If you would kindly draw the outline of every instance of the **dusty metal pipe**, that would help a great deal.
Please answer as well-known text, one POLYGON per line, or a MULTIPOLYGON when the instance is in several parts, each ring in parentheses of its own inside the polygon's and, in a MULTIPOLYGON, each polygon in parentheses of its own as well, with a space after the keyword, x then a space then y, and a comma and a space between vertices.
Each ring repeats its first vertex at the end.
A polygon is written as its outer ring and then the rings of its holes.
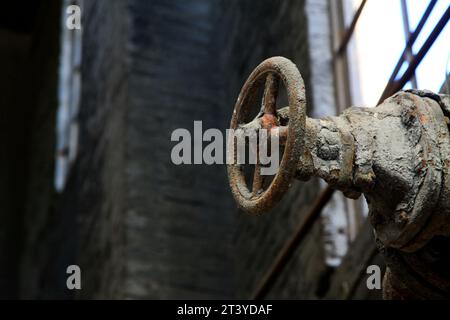
MULTIPOLYGON (((294 64, 287 59, 276 57, 264 61, 250 76, 239 96, 230 126, 234 129, 247 125, 245 117, 256 100, 258 86, 265 85, 263 105, 257 117, 251 121, 253 129, 267 127, 266 120, 270 118, 270 128, 279 127, 284 143, 284 153, 279 170, 270 184, 259 183, 257 190, 249 191, 242 176, 243 171, 240 165, 234 164, 229 165, 230 186, 237 202, 242 209, 251 213, 259 213, 271 209, 281 198, 294 178, 305 180, 319 176, 348 197, 357 198, 363 193, 368 203, 370 220, 375 232, 379 247, 385 254, 389 269, 386 278, 386 297, 407 297, 417 290, 407 284, 408 290, 404 291, 405 284, 401 275, 406 270, 417 270, 417 263, 410 263, 405 267, 404 259, 419 252, 436 252, 435 238, 450 239, 450 180, 450 137, 449 133, 450 97, 429 92, 413 90, 398 92, 375 108, 349 108, 340 116, 321 119, 308 118, 305 113, 306 103, 303 81, 294 64), (287 91, 289 107, 276 110, 276 100, 279 88, 278 81, 282 82, 287 91), (269 74, 269 81, 264 81, 269 74)), ((443 290, 441 285, 437 291, 443 291, 450 296, 450 275, 441 274, 435 270, 436 275, 447 287, 448 291, 443 290)))
POLYGON ((406 251, 413 251, 422 246, 434 235, 450 236, 450 224, 442 225, 441 216, 450 219, 450 204, 446 202, 447 193, 441 194, 441 190, 448 189, 449 144, 450 138, 447 126, 448 118, 444 115, 441 97, 428 92, 414 91, 404 91, 396 94, 375 108, 349 108, 340 116, 317 120, 313 119, 306 119, 305 147, 306 151, 298 166, 298 176, 304 178, 319 177, 328 182, 331 186, 344 192, 347 197, 356 198, 363 192, 369 203, 371 221, 378 238, 386 245, 406 251), (439 213, 431 214, 436 208, 440 208, 439 213), (432 229, 432 233, 425 230, 432 229))

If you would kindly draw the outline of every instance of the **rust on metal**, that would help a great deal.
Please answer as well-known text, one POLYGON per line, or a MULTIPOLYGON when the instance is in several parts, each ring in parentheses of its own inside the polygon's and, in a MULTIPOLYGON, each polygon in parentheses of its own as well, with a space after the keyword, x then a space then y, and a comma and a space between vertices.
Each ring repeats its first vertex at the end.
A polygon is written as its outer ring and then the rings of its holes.
MULTIPOLYGON (((252 109, 256 107, 257 99, 256 93, 261 85, 265 85, 262 110, 263 115, 258 115, 259 119, 254 119, 250 122, 257 121, 265 128, 272 128, 278 125, 276 115, 276 99, 279 88, 279 82, 283 83, 287 93, 289 105, 289 122, 287 128, 287 138, 283 146, 284 152, 278 171, 268 188, 261 192, 262 180, 259 176, 259 165, 255 165, 255 179, 256 187, 250 191, 245 181, 242 165, 236 163, 227 165, 230 184, 233 195, 240 208, 249 213, 258 213, 269 210, 277 203, 288 188, 295 174, 298 160, 303 151, 303 137, 306 115, 306 100, 303 80, 296 66, 288 59, 281 57, 273 57, 262 62, 251 74, 242 89, 236 103, 231 121, 230 128, 235 129, 248 124, 248 116, 252 109)), ((229 150, 235 146, 229 145, 229 150)), ((230 143, 234 142, 229 138, 230 143)))
MULTIPOLYGON (((239 207, 250 213, 262 213, 273 208, 287 190, 293 177, 304 180, 314 177, 321 177, 333 188, 340 190, 348 197, 357 198, 361 193, 367 198, 369 209, 369 218, 376 235, 378 247, 385 257, 389 269, 385 278, 386 286, 385 297, 418 297, 423 285, 412 280, 415 274, 430 274, 425 280, 428 290, 434 286, 436 291, 425 292, 423 296, 436 297, 450 297, 450 274, 434 269, 428 255, 433 252, 441 256, 450 253, 450 229, 450 137, 448 123, 450 97, 426 91, 412 90, 398 92, 374 108, 349 108, 340 116, 321 119, 306 118, 304 88, 300 74, 293 63, 284 58, 276 57, 265 61, 252 73, 243 88, 236 104, 230 128, 249 127, 269 129, 279 128, 278 135, 284 138, 284 153, 278 173, 267 189, 263 190, 263 178, 258 173, 260 165, 256 165, 252 190, 248 189, 240 165, 230 165, 228 169, 231 189, 239 207), (246 118, 256 101, 256 93, 260 85, 266 85, 260 114, 253 120, 246 123, 246 118), (278 110, 275 105, 281 81, 287 89, 289 106, 278 110)), ((279 272, 314 221, 333 192, 327 188, 307 216, 306 220, 279 254, 256 290, 254 298, 262 298, 267 293, 279 272)))
POLYGON ((270 114, 266 113, 260 118, 261 126, 264 129, 271 130, 272 128, 276 128, 278 125, 278 121, 275 115, 274 114, 270 114))

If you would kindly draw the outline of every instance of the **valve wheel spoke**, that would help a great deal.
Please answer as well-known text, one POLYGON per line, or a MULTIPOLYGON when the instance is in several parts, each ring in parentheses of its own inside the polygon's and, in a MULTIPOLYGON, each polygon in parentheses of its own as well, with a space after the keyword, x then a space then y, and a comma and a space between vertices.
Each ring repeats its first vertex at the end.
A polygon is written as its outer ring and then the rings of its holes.
POLYGON ((278 76, 272 72, 270 72, 267 77, 266 80, 264 91, 263 100, 262 99, 263 109, 265 114, 270 114, 274 115, 276 112, 276 102, 278 94, 280 80, 278 76))
POLYGON ((271 130, 270 133, 270 135, 274 135, 278 137, 279 144, 280 146, 284 146, 286 144, 288 135, 288 126, 278 126, 276 132, 275 130, 271 130))
MULTIPOLYGON (((295 176, 295 169, 298 164, 298 160, 303 153, 302 135, 305 125, 306 115, 305 111, 306 105, 303 80, 295 64, 283 57, 274 57, 264 61, 252 72, 243 86, 236 102, 231 121, 230 128, 234 130, 240 128, 247 132, 253 131, 258 134, 259 139, 268 139, 267 144, 255 147, 268 148, 266 152, 281 152, 281 158, 278 169, 275 173, 268 176, 262 174, 261 170, 266 166, 262 158, 258 158, 253 168, 254 172, 250 172, 238 164, 232 163, 228 164, 228 175, 233 195, 240 208, 250 213, 255 213, 269 210, 279 201, 283 194, 290 187, 290 182, 295 176), (282 110, 277 111, 277 100, 281 86, 286 89, 288 106, 282 110), (258 99, 261 88, 263 95, 259 114, 251 121, 246 123, 258 99), (278 150, 271 150, 276 142, 272 143, 273 134, 278 138, 279 146, 278 150), (261 130, 267 130, 267 137, 261 130)), ((265 156, 264 152, 260 155, 265 156)))
POLYGON ((253 178, 252 191, 253 196, 259 195, 258 194, 258 192, 262 189, 264 181, 264 177, 265 176, 261 175, 261 166, 259 162, 258 160, 255 166, 253 178))

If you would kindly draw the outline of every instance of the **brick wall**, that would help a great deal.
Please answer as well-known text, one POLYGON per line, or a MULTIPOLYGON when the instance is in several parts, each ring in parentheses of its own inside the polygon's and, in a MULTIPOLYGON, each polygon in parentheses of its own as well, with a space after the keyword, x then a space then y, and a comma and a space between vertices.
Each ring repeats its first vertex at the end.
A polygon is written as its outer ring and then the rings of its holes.
MULTIPOLYGON (((192 129, 194 120, 202 120, 205 128, 214 127, 225 129, 228 125, 234 102, 245 79, 254 67, 266 58, 275 55, 287 56, 297 63, 305 79, 309 79, 307 29, 302 1, 197 1, 188 3, 157 1, 150 2, 133 1, 130 7, 131 19, 131 57, 130 102, 127 157, 128 161, 127 264, 127 296, 136 297, 196 298, 247 297, 270 264, 278 250, 300 221, 317 193, 317 185, 313 183, 304 188, 297 183, 283 203, 271 213, 260 217, 250 217, 238 212, 231 199, 224 166, 173 166, 169 160, 171 146, 168 142, 172 130, 180 127, 192 129)), ((320 293, 319 283, 325 269, 321 242, 321 228, 318 224, 305 241, 272 292, 270 297, 311 298, 320 293)))
POLYGON ((29 165, 27 172, 29 177, 24 222, 20 280, 20 296, 24 298, 73 298, 75 293, 66 288, 66 267, 72 264, 80 265, 82 272, 82 290, 76 293, 79 298, 123 298, 124 251, 125 235, 124 231, 125 137, 127 98, 127 27, 126 2, 100 0, 96 1, 85 1, 82 9, 83 37, 82 89, 79 119, 80 129, 78 156, 71 170, 64 192, 58 195, 54 190, 55 125, 56 121, 60 25, 63 11, 58 1, 40 5, 31 47, 29 80, 30 86, 30 101, 33 108, 30 114, 29 165))
POLYGON ((127 52, 128 22, 126 12, 127 8, 125 1, 115 1, 99 0, 97 1, 85 1, 83 25, 82 88, 80 115, 79 155, 71 176, 67 190, 68 198, 63 205, 70 212, 70 207, 75 206, 78 230, 77 259, 83 272, 84 289, 78 295, 82 298, 123 298, 125 228, 124 230, 126 194, 125 172, 126 134, 128 102, 128 71, 127 52))
MULTIPOLYGON (((227 129, 235 100, 247 76, 262 60, 275 55, 287 56, 297 64, 306 83, 309 114, 331 114, 321 107, 331 105, 330 66, 319 62, 311 63, 308 45, 328 36, 318 28, 309 32, 304 0, 151 0, 85 0, 83 10, 83 56, 79 151, 63 194, 56 194, 53 187, 59 34, 61 9, 58 1, 39 3, 36 23, 29 26, 33 32, 19 35, 0 31, 1 59, 3 72, 0 84, 5 93, 0 98, 1 104, 19 106, 15 109, 2 108, 2 142, 6 151, 1 154, 0 249, 0 297, 47 298, 186 298, 249 298, 282 246, 305 216, 319 190, 318 182, 296 183, 272 212, 259 216, 249 216, 237 210, 229 190, 225 166, 174 166, 170 159, 170 135, 176 127, 192 130, 193 120, 202 120, 204 128, 227 129), (66 266, 79 263, 82 270, 82 290, 75 295, 66 288, 66 266), (308 35, 316 39, 309 43, 308 35)), ((346 257, 342 266, 333 272, 325 264, 322 225, 317 222, 297 250, 267 298, 309 299, 322 297, 379 298, 379 292, 366 291, 364 269, 360 259, 373 241, 369 228, 350 249, 354 254, 346 257)), ((314 15, 328 9, 324 1, 310 0, 308 19, 316 19, 314 15)), ((368 263, 382 263, 377 256, 368 263)))
POLYGON ((131 20, 130 47, 131 68, 127 160, 127 269, 126 296, 133 298, 230 298, 234 292, 231 238, 234 217, 232 203, 226 180, 225 166, 190 165, 176 166, 170 160, 171 147, 176 144, 170 142, 171 132, 177 128, 186 128, 192 132, 194 120, 203 120, 203 128, 225 128, 228 122, 228 112, 223 109, 222 92, 223 76, 217 50, 214 41, 218 15, 217 2, 204 0, 178 1, 130 1, 130 11, 131 20))
MULTIPOLYGON (((309 77, 305 19, 302 1, 261 1, 257 3, 246 1, 216 2, 197 0, 188 2, 144 1, 136 0, 121 8, 128 13, 129 27, 124 46, 127 50, 128 72, 116 72, 110 61, 124 61, 114 54, 118 41, 101 43, 103 30, 120 34, 125 29, 110 24, 119 5, 104 7, 102 0, 87 8, 86 20, 106 11, 105 19, 90 19, 85 30, 96 30, 95 36, 87 36, 85 42, 86 51, 83 83, 93 84, 83 90, 83 116, 86 150, 78 165, 77 186, 84 186, 82 177, 86 176, 86 193, 94 207, 79 207, 82 239, 89 239, 80 247, 85 248, 81 256, 92 290, 84 291, 85 296, 96 296, 114 288, 98 270, 106 270, 106 275, 116 275, 123 268, 113 264, 123 255, 124 286, 118 294, 130 298, 214 298, 247 297, 282 245, 302 218, 317 191, 314 183, 304 188, 297 183, 284 202, 273 212, 257 219, 238 213, 231 198, 224 166, 174 166, 170 160, 170 134, 176 128, 192 128, 194 120, 202 120, 204 128, 226 128, 238 92, 249 72, 262 60, 273 55, 285 55, 297 63, 307 82, 309 77), (120 79, 127 79, 128 86, 122 92, 120 79), (115 141, 113 152, 108 152, 108 141, 115 141), (124 160, 125 179, 118 173, 124 160), (124 187, 124 199, 114 191, 124 187), (125 237, 123 253, 120 237, 122 230, 125 237), (111 133, 104 126, 116 128, 111 133), (101 171, 110 173, 102 179, 101 171), (123 152, 125 160, 117 156, 123 152), (116 136, 105 136, 106 131, 116 136), (121 220, 125 229, 120 229, 121 220), (125 109, 119 101, 124 101, 125 109)), ((319 280, 324 270, 322 246, 316 246, 321 239, 321 228, 318 224, 307 238, 272 292, 271 297, 307 298, 316 297, 319 291, 319 280)))
MULTIPOLYGON (((227 129, 235 100, 248 74, 265 58, 275 55, 287 56, 297 64, 309 89, 310 73, 308 55, 307 27, 303 0, 268 1, 232 0, 149 1, 137 0, 119 1, 98 0, 83 2, 83 54, 79 152, 63 195, 54 195, 53 188, 54 123, 56 100, 52 100, 51 108, 40 107, 41 117, 36 118, 36 133, 40 124, 46 127, 43 136, 33 135, 34 154, 28 204, 22 266, 22 297, 73 297, 65 287, 65 268, 72 263, 81 265, 83 290, 76 294, 78 298, 247 298, 283 244, 303 218, 318 191, 317 182, 306 184, 295 183, 280 205, 268 214, 253 218, 238 211, 230 195, 225 166, 175 166, 170 162, 171 132, 178 127, 192 130, 193 120, 202 120, 204 128, 227 129)), ((270 293, 269 298, 313 298, 323 296, 327 273, 324 261, 321 224, 317 224, 308 235, 270 293)), ((53 65, 46 66, 53 72, 52 82, 56 81, 55 60, 53 56, 53 65)), ((60 11, 55 7, 53 23, 58 24, 60 11)), ((52 53, 57 56, 57 43, 52 53)))

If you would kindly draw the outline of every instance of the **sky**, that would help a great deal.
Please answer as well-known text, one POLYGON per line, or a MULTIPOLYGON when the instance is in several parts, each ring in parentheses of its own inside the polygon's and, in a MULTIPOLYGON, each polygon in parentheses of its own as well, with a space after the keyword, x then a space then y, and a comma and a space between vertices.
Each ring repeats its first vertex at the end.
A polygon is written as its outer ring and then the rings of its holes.
MULTIPOLYGON (((352 76, 353 99, 354 105, 367 106, 375 106, 404 48, 406 42, 403 25, 400 0, 368 0, 357 24, 351 46, 353 52, 349 52, 350 67, 352 76)), ((446 75, 450 70, 449 56, 450 52, 450 21, 443 30, 417 69, 416 73, 418 88, 438 92, 444 82, 446 75)), ((438 0, 428 20, 413 47, 413 53, 417 53, 435 25, 450 4, 450 0, 438 0)), ((414 30, 429 3, 429 0, 407 0, 408 11, 410 23, 410 31, 414 30)), ((359 5, 362 0, 352 0, 354 11, 359 5)), ((408 65, 405 64, 400 72, 404 71, 408 65)))

